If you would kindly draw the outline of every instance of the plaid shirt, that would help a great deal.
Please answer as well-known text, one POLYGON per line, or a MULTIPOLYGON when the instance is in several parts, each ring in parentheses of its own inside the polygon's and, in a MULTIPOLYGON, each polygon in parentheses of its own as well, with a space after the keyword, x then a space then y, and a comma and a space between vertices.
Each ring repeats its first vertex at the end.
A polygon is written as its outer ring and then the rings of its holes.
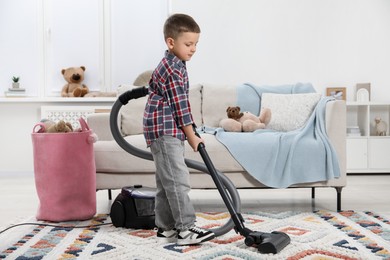
POLYGON ((184 141, 186 137, 184 133, 180 128, 184 126, 193 124, 193 120, 189 100, 189 82, 185 63, 166 50, 165 55, 153 73, 148 89, 149 95, 145 109, 143 119, 143 130, 145 139, 148 146, 159 137, 165 135, 170 135, 184 141))

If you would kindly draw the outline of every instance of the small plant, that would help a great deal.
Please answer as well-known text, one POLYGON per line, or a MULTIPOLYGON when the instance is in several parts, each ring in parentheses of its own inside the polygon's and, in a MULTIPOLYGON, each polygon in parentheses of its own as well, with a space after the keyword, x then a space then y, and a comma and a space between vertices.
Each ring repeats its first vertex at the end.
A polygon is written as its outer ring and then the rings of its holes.
POLYGON ((12 79, 12 80, 14 83, 18 83, 20 78, 21 77, 15 77, 15 75, 12 79))

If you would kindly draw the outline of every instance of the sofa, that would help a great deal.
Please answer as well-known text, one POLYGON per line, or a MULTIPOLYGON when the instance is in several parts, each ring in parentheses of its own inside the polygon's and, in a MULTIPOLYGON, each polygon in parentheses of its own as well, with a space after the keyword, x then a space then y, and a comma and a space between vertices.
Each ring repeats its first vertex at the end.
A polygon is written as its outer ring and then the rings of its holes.
MULTIPOLYGON (((136 157, 124 151, 112 137, 109 122, 110 113, 92 113, 87 116, 87 121, 90 127, 97 135, 99 139, 94 146, 96 169, 96 190, 102 190, 107 189, 111 200, 110 190, 138 184, 150 187, 155 187, 155 167, 153 162, 136 157)), ((325 112, 326 132, 337 156, 339 165, 340 177, 322 181, 306 182, 293 184, 288 188, 312 188, 312 199, 315 195, 315 188, 324 187, 336 188, 337 210, 341 210, 341 189, 346 186, 346 108, 345 101, 339 100, 332 100, 326 103, 325 112)), ((190 86, 190 100, 193 116, 197 126, 205 126, 218 129, 221 120, 227 118, 226 111, 227 107, 236 105, 238 99, 237 86, 233 85, 203 84, 199 84, 190 86)), ((223 144, 217 140, 215 135, 207 133, 201 133, 202 138, 204 139, 207 151, 216 168, 232 181, 237 188, 269 188, 243 169, 240 163, 234 158, 223 144)), ((122 106, 118 116, 118 126, 126 141, 138 148, 148 150, 142 132, 142 120, 146 97, 132 100, 127 104, 122 106)), ((215 185, 209 175, 190 168, 190 181, 192 189, 215 189, 215 185)), ((186 142, 186 158, 202 162, 200 155, 192 150, 186 142)), ((132 85, 121 85, 118 89, 118 95, 132 89, 132 85)))

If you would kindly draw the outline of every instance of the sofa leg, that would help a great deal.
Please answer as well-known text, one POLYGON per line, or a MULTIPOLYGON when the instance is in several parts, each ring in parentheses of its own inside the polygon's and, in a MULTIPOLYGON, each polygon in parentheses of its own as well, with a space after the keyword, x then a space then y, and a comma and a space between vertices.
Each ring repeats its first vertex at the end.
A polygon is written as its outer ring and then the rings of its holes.
POLYGON ((111 189, 108 189, 108 199, 111 200, 112 200, 112 193, 111 189))
POLYGON ((312 187, 311 190, 311 198, 314 199, 315 199, 315 187, 312 187))
POLYGON ((337 194, 337 211, 340 212, 341 210, 341 197, 342 187, 335 187, 337 194))

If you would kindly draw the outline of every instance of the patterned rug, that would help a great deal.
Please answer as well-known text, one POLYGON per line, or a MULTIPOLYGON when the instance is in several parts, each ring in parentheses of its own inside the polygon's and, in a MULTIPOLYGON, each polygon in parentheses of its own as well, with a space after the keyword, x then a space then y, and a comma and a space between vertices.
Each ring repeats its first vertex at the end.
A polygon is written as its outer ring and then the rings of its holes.
MULTIPOLYGON (((0 234, 0 259, 115 259, 245 259, 390 259, 390 224, 389 217, 371 212, 344 211, 338 213, 326 211, 318 211, 313 213, 291 212, 275 213, 253 212, 243 214, 246 226, 255 231, 270 232, 275 230, 287 233, 291 238, 292 243, 276 255, 268 255, 260 254, 256 248, 245 246, 243 237, 232 231, 222 236, 200 245, 190 246, 179 246, 175 243, 169 244, 160 243, 157 239, 155 230, 137 230, 117 228, 111 225, 89 228, 30 226, 19 226, 0 234)), ((213 228, 225 223, 230 215, 226 213, 197 213, 197 225, 207 228, 213 228)), ((67 225, 88 225, 106 223, 110 222, 109 216, 102 214, 89 221, 65 223, 67 225)))

